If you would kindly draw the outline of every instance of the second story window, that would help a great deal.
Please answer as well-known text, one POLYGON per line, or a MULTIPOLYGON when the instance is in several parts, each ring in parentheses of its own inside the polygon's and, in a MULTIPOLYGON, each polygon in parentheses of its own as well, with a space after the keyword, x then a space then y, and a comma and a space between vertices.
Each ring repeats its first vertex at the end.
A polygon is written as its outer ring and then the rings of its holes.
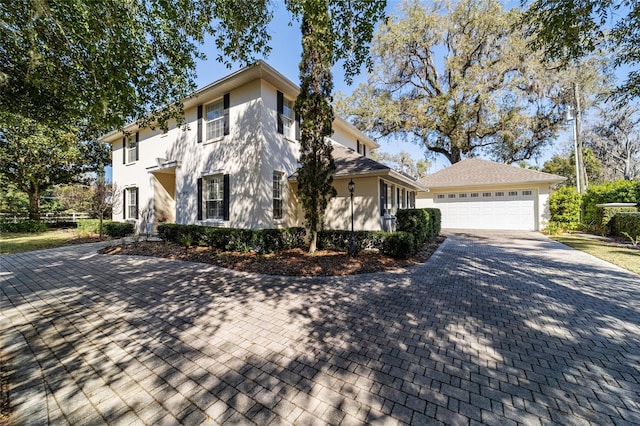
POLYGON ((283 133, 286 137, 290 138, 294 137, 293 133, 294 129, 294 120, 293 101, 284 98, 283 105, 283 111, 282 115, 283 121, 283 133))
POLYGON ((123 137, 123 164, 132 163, 139 159, 139 133, 137 132, 134 134, 123 137))
POLYGON ((137 161, 137 143, 135 139, 131 137, 129 139, 128 137, 127 150, 127 162, 131 163, 137 161))
POLYGON ((197 106, 197 142, 202 143, 204 137, 204 141, 208 141, 220 139, 229 134, 230 130, 229 109, 230 111, 230 94, 228 93, 220 99, 206 105, 201 104, 197 106))
POLYGON ((296 130, 296 119, 294 109, 294 101, 285 98, 283 92, 277 91, 277 132, 284 135, 287 139, 297 139, 296 130))
POLYGON ((206 126, 206 140, 210 140, 220 138, 224 136, 224 128, 225 120, 223 99, 219 99, 218 101, 206 105, 206 112, 205 116, 206 126))

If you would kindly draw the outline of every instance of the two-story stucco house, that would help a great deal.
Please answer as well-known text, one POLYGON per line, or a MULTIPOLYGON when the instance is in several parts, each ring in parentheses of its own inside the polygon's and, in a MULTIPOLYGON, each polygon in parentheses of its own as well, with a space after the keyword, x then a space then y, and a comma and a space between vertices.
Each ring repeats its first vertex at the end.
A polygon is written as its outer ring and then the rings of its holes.
MULTIPOLYGON (((303 215, 296 196, 296 176, 299 154, 299 125, 292 107, 300 88, 264 62, 260 61, 227 76, 199 90, 184 101, 185 127, 170 123, 168 132, 139 127, 134 123, 125 127, 124 131, 113 131, 100 139, 112 145, 113 183, 122 191, 121 208, 114 209, 113 220, 136 221, 139 230, 147 232, 160 221, 223 227, 261 229, 303 225, 303 215), (148 217, 147 223, 143 224, 142 217, 148 217)), ((339 116, 334 121, 332 138, 337 169, 334 175, 334 185, 338 194, 331 202, 326 213, 325 227, 329 229, 349 229, 351 216, 348 183, 352 178, 355 184, 354 198, 355 228, 359 230, 382 230, 384 215, 415 204, 416 193, 423 189, 416 181, 366 157, 379 145, 339 116)))

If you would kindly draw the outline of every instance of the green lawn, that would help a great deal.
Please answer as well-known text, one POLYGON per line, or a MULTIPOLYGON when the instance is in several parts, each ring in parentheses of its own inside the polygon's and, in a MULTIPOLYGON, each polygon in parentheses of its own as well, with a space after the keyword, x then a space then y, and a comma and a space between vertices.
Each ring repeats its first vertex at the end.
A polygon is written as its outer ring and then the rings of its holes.
POLYGON ((74 231, 64 230, 55 230, 41 233, 0 233, 0 254, 9 254, 58 247, 68 245, 70 241, 82 238, 80 234, 74 231))
POLYGON ((596 240, 589 239, 570 235, 557 235, 549 237, 554 240, 576 249, 587 253, 628 270, 640 274, 640 250, 636 249, 626 248, 596 240))

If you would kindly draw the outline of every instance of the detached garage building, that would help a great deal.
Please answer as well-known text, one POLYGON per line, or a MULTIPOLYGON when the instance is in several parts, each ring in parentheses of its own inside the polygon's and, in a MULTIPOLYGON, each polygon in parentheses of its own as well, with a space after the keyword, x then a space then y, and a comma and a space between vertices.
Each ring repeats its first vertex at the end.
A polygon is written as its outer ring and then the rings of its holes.
POLYGON ((418 182, 424 187, 429 188, 429 192, 419 192, 415 203, 418 208, 433 207, 439 208, 442 213, 442 227, 450 229, 541 230, 549 219, 548 200, 552 186, 567 179, 560 176, 474 158, 468 158, 436 173, 427 176, 418 182))

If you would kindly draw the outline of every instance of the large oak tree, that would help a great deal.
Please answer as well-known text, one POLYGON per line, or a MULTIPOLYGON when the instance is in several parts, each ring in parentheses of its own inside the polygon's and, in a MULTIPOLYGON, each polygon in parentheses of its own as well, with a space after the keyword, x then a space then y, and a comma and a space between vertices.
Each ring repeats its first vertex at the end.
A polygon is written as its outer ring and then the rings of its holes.
POLYGON ((444 155, 452 164, 465 157, 485 153, 502 162, 515 162, 533 157, 554 139, 563 121, 562 106, 568 99, 570 85, 562 81, 563 76, 555 70, 545 66, 537 55, 529 49, 521 33, 514 33, 510 30, 520 18, 517 9, 505 11, 497 0, 464 0, 457 3, 440 3, 427 7, 415 1, 404 3, 399 15, 388 18, 375 35, 372 52, 375 65, 368 84, 359 86, 352 96, 340 101, 340 110, 352 119, 359 128, 379 136, 403 136, 423 144, 432 153, 444 155))

